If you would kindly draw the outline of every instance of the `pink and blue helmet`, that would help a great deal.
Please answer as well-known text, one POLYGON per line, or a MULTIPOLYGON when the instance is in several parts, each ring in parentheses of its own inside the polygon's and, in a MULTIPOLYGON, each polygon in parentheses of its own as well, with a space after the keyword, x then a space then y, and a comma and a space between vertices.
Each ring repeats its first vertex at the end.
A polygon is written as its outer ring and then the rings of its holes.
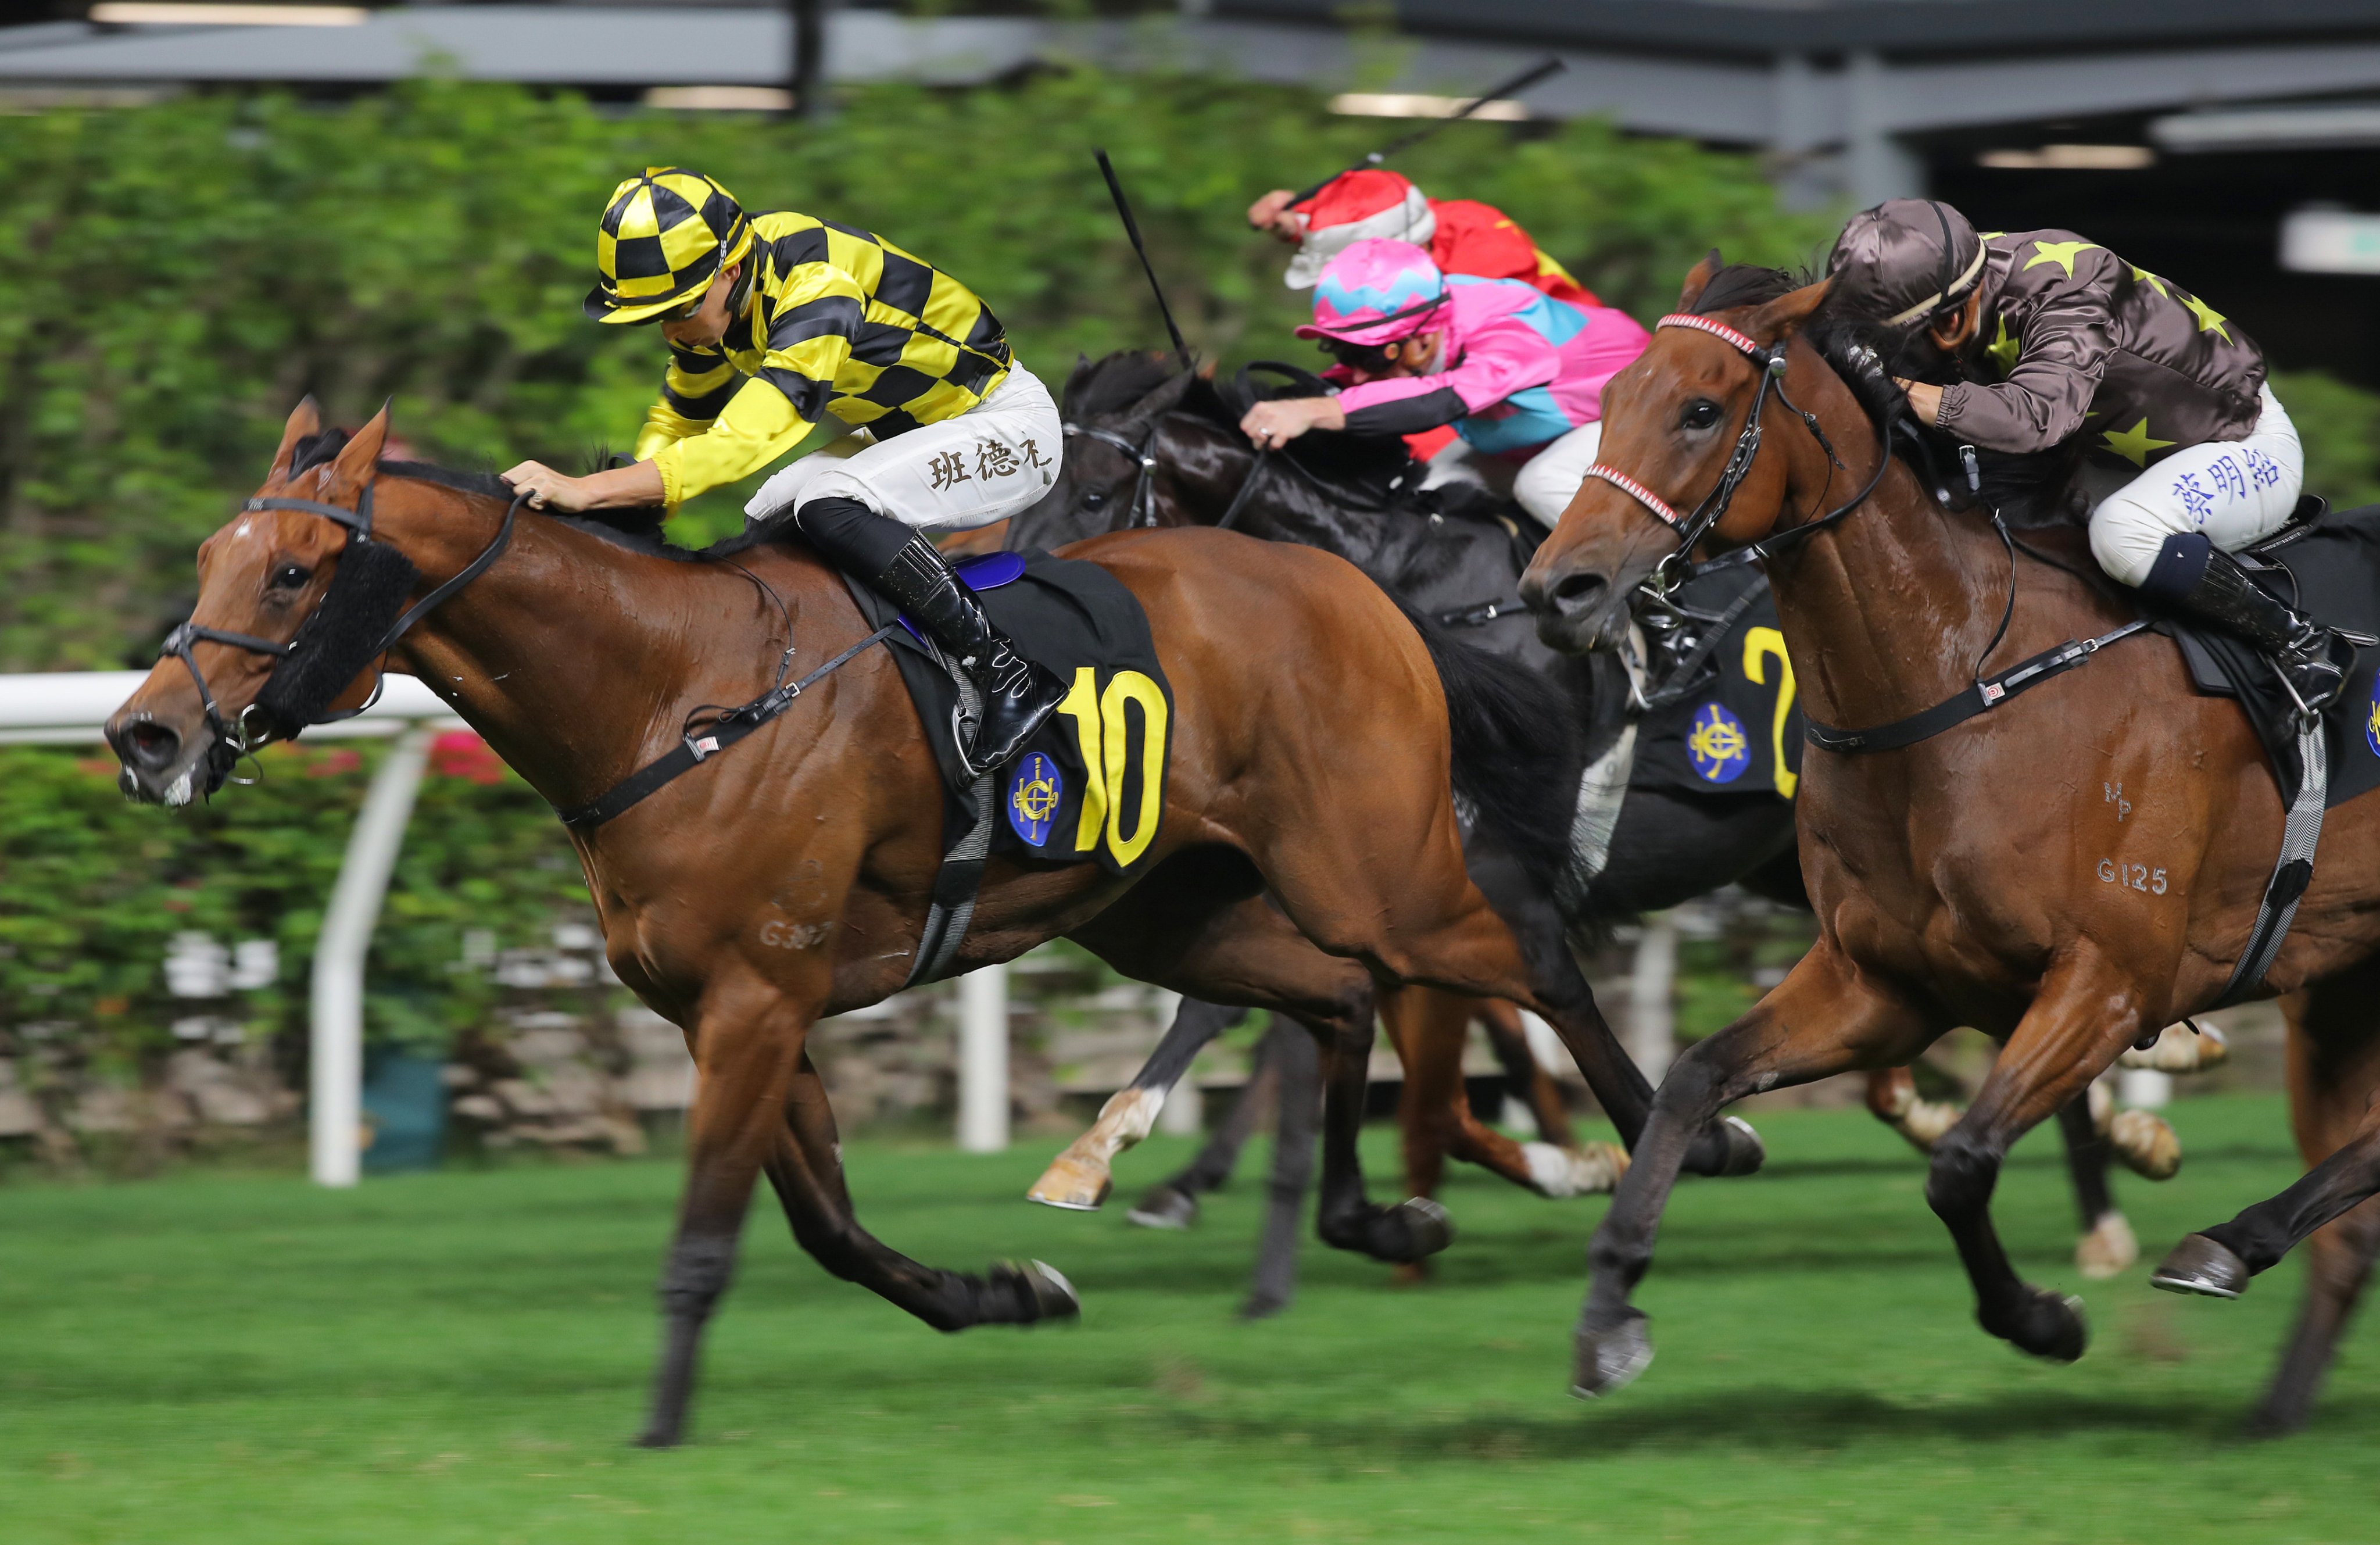
POLYGON ((1447 279, 1423 249, 1404 241, 1367 237, 1352 243, 1324 267, 1314 289, 1314 322, 1294 329, 1301 338, 1332 338, 1354 343, 1386 345, 1425 330, 1448 299, 1447 279))

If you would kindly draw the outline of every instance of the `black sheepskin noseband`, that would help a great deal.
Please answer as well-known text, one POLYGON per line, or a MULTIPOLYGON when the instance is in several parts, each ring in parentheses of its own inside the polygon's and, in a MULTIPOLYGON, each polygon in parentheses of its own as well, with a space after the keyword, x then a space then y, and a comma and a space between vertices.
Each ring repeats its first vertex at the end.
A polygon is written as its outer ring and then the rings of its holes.
POLYGON ((385 648, 387 637, 421 576, 413 562, 390 543, 351 536, 320 603, 293 638, 291 651, 278 663, 255 700, 255 713, 274 735, 286 739, 320 721, 336 697, 358 677, 385 648))

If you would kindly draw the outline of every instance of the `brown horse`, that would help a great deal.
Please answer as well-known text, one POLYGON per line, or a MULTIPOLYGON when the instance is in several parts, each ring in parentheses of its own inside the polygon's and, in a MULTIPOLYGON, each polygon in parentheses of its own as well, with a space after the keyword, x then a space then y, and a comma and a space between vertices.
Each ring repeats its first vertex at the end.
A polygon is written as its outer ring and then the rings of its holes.
MULTIPOLYGON (((1987 1206, 2003 1155, 2021 1134, 2075 1097, 2130 1044, 2217 1001, 2249 937, 2280 845, 2284 812, 2262 748, 2236 707, 2194 692, 2176 649, 2141 637, 1938 735, 1870 755, 1811 748, 1800 784, 1803 872, 1820 927, 1817 943, 1780 985, 1743 1017, 1679 1058, 1589 1254, 1594 1281, 1577 1334, 1576 1389, 1601 1393, 1634 1377, 1652 1352, 1643 1316, 1628 1300, 1647 1267, 1682 1137, 1745 1094, 1909 1060, 1951 1026, 1969 1023, 2004 1040, 2005 1049, 1964 1116, 1933 1149, 1927 1199, 1950 1229, 1987 1331, 2038 1356, 2072 1360, 2088 1339, 2079 1304, 2021 1281, 1993 1231, 1987 1206), (2140 886, 2103 882, 2138 867, 2140 886), (2102 799, 2119 782, 2130 804, 2102 799)), ((1908 465, 1885 457, 1875 425, 1803 330, 1827 291, 1706 263, 1688 278, 1682 310, 1608 391, 1604 464, 1633 489, 1597 475, 1585 483, 1524 583, 1548 639, 1577 649, 1615 643, 1631 594, 1680 548, 1675 511, 1718 509, 1712 546, 1763 543, 1806 711, 1814 721, 1857 731, 1977 692, 1978 675, 2070 640, 2099 639, 2137 617, 2133 598, 2097 576, 2074 530, 2033 532, 2026 544, 2057 563, 2012 553, 1980 510, 1942 508, 1908 465), (1779 392, 1758 441, 1746 432, 1756 402, 1779 392), (2013 617, 1996 651, 1996 630, 2012 593, 2013 617)), ((2311 887, 2263 990, 2286 991, 2340 977, 2380 946, 2380 805, 2367 797, 2333 810, 2311 887)))
MULTIPOLYGON (((389 662, 425 679, 547 799, 565 810, 596 799, 684 743, 697 709, 750 699, 780 660, 847 661, 759 730, 607 821, 571 830, 616 972, 642 1000, 683 1028, 699 1072, 684 1198, 662 1286, 663 1342, 647 1444, 681 1437, 702 1327, 726 1286, 752 1186, 766 1173, 801 1244, 823 1264, 943 1330, 1074 1315, 1077 1301, 1062 1277, 1037 1263, 974 1276, 924 1267, 862 1231, 844 1186, 835 1126, 804 1039, 817 1018, 882 1000, 909 977, 941 858, 942 792, 917 713, 839 577, 798 542, 758 535, 693 557, 597 526, 521 511, 500 482, 381 460, 386 410, 351 438, 322 434, 310 403, 293 414, 262 493, 201 546, 196 627, 109 723, 128 792, 152 801, 214 788, 261 694, 270 719, 279 669, 309 660, 309 637, 342 637, 340 570, 389 574, 444 603, 395 641, 389 662)), ((1525 695, 1460 650, 1438 653, 1375 585, 1330 556, 1203 531, 1132 534, 1083 547, 1141 600, 1178 702, 1153 865, 1135 882, 1091 867, 990 863, 954 970, 1002 960, 1064 933, 1135 977, 1208 998, 1289 1013, 1322 1038, 1331 1062, 1324 1228, 1394 1259, 1431 1248, 1427 1211, 1371 1207, 1354 1161, 1377 979, 1513 999, 1547 1016, 1632 1132, 1645 1113, 1641 1087, 1554 935, 1523 937, 1468 875, 1450 772, 1496 841, 1478 862, 1490 887, 1530 887, 1528 806, 1505 773, 1530 765, 1525 695)), ((1706 1169, 1745 1161, 1718 1126, 1701 1147, 1706 1169)))

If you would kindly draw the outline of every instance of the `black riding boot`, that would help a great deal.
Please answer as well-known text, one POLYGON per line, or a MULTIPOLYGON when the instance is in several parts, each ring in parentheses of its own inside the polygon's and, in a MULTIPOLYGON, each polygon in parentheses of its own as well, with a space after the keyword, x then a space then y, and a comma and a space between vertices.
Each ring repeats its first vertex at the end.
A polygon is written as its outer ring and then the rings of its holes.
POLYGON ((1068 689, 1051 672, 1019 654, 1007 638, 990 624, 978 598, 922 535, 851 500, 832 496, 806 503, 795 516, 798 527, 824 554, 900 606, 968 675, 982 697, 981 717, 970 737, 962 720, 957 724, 961 756, 970 775, 982 775, 1006 763, 1057 707, 1068 689))
POLYGON ((2168 538, 2142 590, 2194 620, 2215 625, 2266 652, 2303 707, 2317 711, 2338 695, 2354 661, 2354 643, 2338 632, 2312 621, 2258 585, 2230 555, 2215 548, 2204 537, 2194 533, 2168 538))

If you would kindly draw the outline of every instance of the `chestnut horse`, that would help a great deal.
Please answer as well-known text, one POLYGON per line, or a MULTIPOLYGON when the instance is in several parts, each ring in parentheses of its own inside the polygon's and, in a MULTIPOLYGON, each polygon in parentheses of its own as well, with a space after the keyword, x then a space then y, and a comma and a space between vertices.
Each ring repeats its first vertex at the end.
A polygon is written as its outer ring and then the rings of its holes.
MULTIPOLYGON (((772 529, 695 556, 591 525, 523 511, 501 482, 381 460, 387 410, 351 438, 322 434, 310 402, 295 411, 261 493, 202 545, 194 624, 108 724, 128 793, 156 802, 214 790, 261 694, 270 728, 277 670, 308 661, 308 638, 361 637, 361 654, 316 673, 346 680, 375 650, 427 682, 557 809, 583 808, 686 743, 702 705, 744 702, 793 661, 808 662, 808 687, 762 726, 608 821, 571 828, 614 970, 643 1001, 683 1028, 700 1076, 689 1123, 688 1180, 661 1286, 664 1335, 646 1444, 681 1438, 702 1327, 726 1287, 751 1188, 766 1173, 802 1246, 825 1266, 943 1330, 1074 1315, 1077 1300, 1062 1277, 1038 1263, 974 1275, 926 1268, 868 1235, 853 1214, 833 1121, 804 1040, 817 1018, 881 1001, 910 977, 941 858, 943 791, 917 713, 838 574, 772 529), (382 576, 396 568, 438 606, 394 641, 347 625, 325 601, 346 566, 382 576)), ((1542 752, 1527 736, 1528 687, 1460 651, 1437 651, 1376 586, 1342 560, 1211 531, 1131 533, 1082 547, 1141 600, 1177 703, 1153 866, 1139 878, 992 860, 953 970, 1002 961, 1063 933, 1135 977, 1212 999, 1289 1013, 1322 1039, 1330 1061, 1323 1227, 1392 1257, 1430 1248, 1428 1210, 1370 1207, 1354 1162, 1378 979, 1513 999, 1544 1015, 1632 1132, 1645 1114, 1633 1073, 1559 942, 1524 914, 1543 873, 1522 774, 1542 752), (1454 786, 1495 840, 1474 854, 1486 885, 1522 895, 1524 938, 1467 874, 1454 786)), ((1714 1125, 1700 1158, 1715 1173, 1750 1161, 1731 1129, 1714 1125)))
MULTIPOLYGON (((1577 1332, 1575 1389, 1590 1395, 1624 1385, 1652 1355, 1645 1320, 1629 1299, 1647 1267, 1683 1139, 1730 1101, 1769 1089, 1907 1062, 1951 1026, 1975 1025, 2005 1043, 1965 1115, 1933 1148, 1927 1191, 1970 1275, 1983 1328, 2035 1356, 2071 1361, 2088 1339, 2079 1303, 2021 1280, 1993 1230, 1988 1206, 2002 1158, 2019 1136, 2081 1093, 2127 1046, 2222 999, 2274 872, 2285 813, 2263 749, 2235 705, 2195 693, 2176 648, 2155 638, 2129 639, 1942 733, 1872 755, 1809 748, 1799 797, 1803 873, 1820 929, 1815 946, 1753 1011, 1680 1056, 1589 1253, 1593 1282, 1577 1332), (2098 877, 2119 863, 2155 872, 2162 885, 2111 885, 2098 877), (2120 782, 2128 805, 2102 798, 2120 782)), ((2132 594, 2099 578, 2075 529, 2034 531, 2021 558, 1980 510, 1942 508, 1910 467, 1884 453, 1876 427, 1803 330, 1828 289, 1706 262, 1690 276, 1677 314, 1609 388, 1603 468, 1584 483, 1523 585, 1548 640, 1582 650, 1616 644, 1633 592, 1679 552, 1683 511, 1718 512, 1712 547, 1762 546, 1808 716, 1852 731, 1887 724, 1957 697, 1980 703, 1979 676, 2070 640, 2099 639, 2138 618, 2132 594), (1756 402, 1773 391, 1765 437, 1747 433, 1756 402)), ((2332 810, 2310 888, 2260 991, 2325 991, 2380 948, 2380 803, 2369 795, 2332 810)))

